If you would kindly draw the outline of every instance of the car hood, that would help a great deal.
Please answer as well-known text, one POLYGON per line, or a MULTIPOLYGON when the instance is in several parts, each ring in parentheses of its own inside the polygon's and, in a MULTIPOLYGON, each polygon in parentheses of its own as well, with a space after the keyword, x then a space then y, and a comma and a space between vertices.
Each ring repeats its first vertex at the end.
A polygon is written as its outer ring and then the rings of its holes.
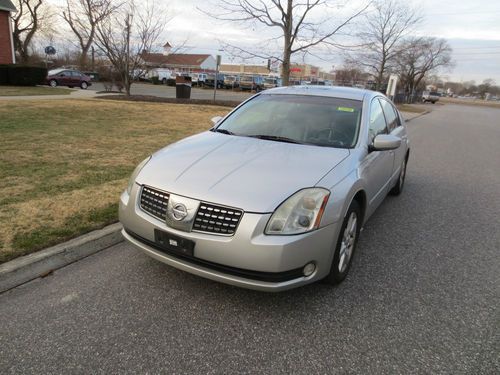
POLYGON ((274 211, 279 204, 298 190, 316 185, 324 175, 349 155, 348 150, 263 140, 248 137, 234 136, 211 132, 204 132, 173 144, 157 152, 139 174, 136 180, 139 184, 145 184, 172 193, 208 202, 239 208, 249 212, 265 213, 274 211))

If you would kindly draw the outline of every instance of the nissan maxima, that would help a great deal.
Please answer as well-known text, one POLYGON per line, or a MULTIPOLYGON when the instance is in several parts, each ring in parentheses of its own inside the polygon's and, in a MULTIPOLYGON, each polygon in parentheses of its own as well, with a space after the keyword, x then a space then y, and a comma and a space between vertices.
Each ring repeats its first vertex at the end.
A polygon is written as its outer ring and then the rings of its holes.
POLYGON ((399 195, 403 189, 410 148, 404 121, 392 102, 383 95, 373 91, 338 87, 302 86, 271 89, 253 96, 225 116, 212 119, 214 126, 208 130, 165 147, 142 161, 133 172, 126 190, 121 194, 119 213, 125 239, 150 256, 173 267, 210 279, 242 287, 265 291, 281 291, 321 280, 334 284, 342 282, 349 272, 362 226, 389 193, 399 195))

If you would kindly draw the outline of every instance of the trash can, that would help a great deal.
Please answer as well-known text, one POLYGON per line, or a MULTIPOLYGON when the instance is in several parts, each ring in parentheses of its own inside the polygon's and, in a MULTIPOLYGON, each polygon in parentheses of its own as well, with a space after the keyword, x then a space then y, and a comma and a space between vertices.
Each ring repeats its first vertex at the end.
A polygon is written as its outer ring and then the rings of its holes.
POLYGON ((179 99, 190 99, 191 89, 191 77, 187 76, 177 76, 176 79, 176 98, 179 99))

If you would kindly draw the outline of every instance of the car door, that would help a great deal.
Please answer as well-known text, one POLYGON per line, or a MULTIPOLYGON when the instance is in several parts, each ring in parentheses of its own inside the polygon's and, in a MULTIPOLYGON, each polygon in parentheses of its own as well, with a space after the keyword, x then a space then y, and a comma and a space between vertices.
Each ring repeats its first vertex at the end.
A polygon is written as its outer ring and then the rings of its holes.
POLYGON ((375 137, 380 134, 388 134, 386 121, 383 110, 378 98, 374 98, 371 102, 370 106, 368 130, 368 144, 367 146, 369 151, 362 164, 362 172, 363 176, 366 181, 366 190, 369 203, 367 215, 369 216, 384 199, 388 191, 390 179, 393 171, 394 155, 394 151, 379 151, 369 150, 375 137))
POLYGON ((57 77, 58 84, 62 86, 66 86, 71 85, 71 72, 69 71, 63 71, 59 73, 57 77))
POLYGON ((82 75, 79 71, 72 71, 72 85, 76 87, 81 85, 82 75))
POLYGON ((393 170, 391 178, 391 181, 393 181, 399 176, 399 172, 403 161, 406 155, 407 136, 406 131, 402 124, 401 120, 395 107, 388 100, 384 98, 379 98, 380 102, 382 106, 385 117, 389 133, 392 135, 399 137, 402 141, 400 147, 394 151, 394 161, 393 170))

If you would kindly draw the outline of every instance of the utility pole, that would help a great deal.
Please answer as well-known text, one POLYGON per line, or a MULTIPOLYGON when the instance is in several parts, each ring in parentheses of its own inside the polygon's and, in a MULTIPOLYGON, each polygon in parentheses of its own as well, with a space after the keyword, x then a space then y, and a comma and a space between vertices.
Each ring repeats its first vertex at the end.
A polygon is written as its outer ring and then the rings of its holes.
POLYGON ((124 81, 127 96, 131 95, 130 94, 130 87, 129 83, 130 79, 130 46, 131 24, 131 14, 127 14, 126 23, 125 28, 126 26, 126 57, 125 55, 126 62, 126 66, 125 70, 126 72, 125 83, 124 81))
POLYGON ((216 71, 214 81, 214 89, 213 100, 215 103, 216 99, 216 95, 218 82, 218 78, 219 66, 221 62, 221 55, 217 55, 216 58, 216 71))

